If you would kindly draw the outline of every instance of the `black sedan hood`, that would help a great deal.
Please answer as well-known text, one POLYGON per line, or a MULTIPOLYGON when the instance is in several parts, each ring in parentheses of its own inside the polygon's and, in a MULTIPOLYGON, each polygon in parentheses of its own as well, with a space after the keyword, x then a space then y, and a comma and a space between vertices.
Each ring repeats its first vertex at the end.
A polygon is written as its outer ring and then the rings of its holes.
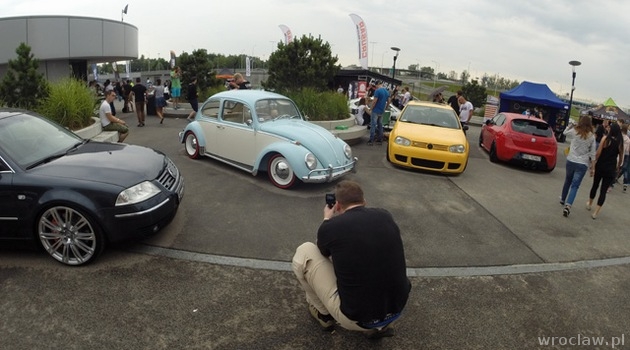
POLYGON ((74 150, 70 151, 67 155, 31 169, 29 172, 35 175, 82 180, 87 180, 116 185, 126 188, 137 184, 146 179, 156 179, 164 167, 165 157, 162 153, 146 147, 123 144, 94 142, 90 141, 74 150))

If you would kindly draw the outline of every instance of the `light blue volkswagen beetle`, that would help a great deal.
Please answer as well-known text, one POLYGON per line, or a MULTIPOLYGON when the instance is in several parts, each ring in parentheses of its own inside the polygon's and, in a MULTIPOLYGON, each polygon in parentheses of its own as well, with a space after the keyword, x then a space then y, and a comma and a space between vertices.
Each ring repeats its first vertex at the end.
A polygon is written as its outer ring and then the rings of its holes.
POLYGON ((355 170, 358 159, 353 157, 351 147, 327 130, 317 125, 305 121, 294 102, 285 96, 267 91, 253 90, 232 90, 215 94, 206 100, 198 111, 193 122, 189 123, 179 135, 179 140, 184 144, 187 155, 194 159, 205 156, 221 161, 251 173, 255 177, 259 171, 266 171, 272 183, 279 188, 287 189, 295 185, 297 180, 307 183, 317 183, 330 182, 355 170))

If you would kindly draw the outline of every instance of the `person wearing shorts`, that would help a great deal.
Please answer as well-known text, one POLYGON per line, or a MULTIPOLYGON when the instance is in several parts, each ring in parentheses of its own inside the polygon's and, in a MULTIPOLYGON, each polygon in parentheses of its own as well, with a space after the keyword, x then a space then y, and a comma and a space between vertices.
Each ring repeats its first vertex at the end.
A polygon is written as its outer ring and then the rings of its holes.
POLYGON ((177 110, 179 107, 179 98, 181 94, 181 69, 177 66, 170 72, 171 80, 171 87, 170 91, 174 106, 173 108, 177 110))
POLYGON ((151 88, 154 92, 156 108, 156 113, 160 119, 160 124, 163 124, 164 118, 163 109, 166 105, 166 101, 164 95, 164 91, 165 87, 161 83, 161 79, 158 78, 155 85, 151 88))
POLYGON ((124 121, 112 115, 111 110, 110 104, 116 97, 116 91, 110 90, 105 92, 105 99, 102 103, 99 109, 99 115, 103 131, 117 131, 119 135, 118 142, 123 142, 126 137, 128 136, 129 130, 124 121))

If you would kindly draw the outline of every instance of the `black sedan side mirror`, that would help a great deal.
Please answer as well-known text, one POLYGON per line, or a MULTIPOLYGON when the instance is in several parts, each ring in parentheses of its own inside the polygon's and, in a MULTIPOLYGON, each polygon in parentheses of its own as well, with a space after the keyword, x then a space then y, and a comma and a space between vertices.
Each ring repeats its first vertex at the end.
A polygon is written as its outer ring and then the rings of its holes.
POLYGON ((492 120, 490 119, 489 119, 485 121, 485 125, 491 125, 492 124, 492 120))

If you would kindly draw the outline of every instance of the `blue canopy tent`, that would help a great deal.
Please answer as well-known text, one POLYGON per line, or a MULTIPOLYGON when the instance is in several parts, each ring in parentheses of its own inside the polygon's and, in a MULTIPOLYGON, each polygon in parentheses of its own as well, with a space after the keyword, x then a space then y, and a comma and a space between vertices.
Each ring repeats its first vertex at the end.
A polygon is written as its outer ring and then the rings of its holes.
POLYGON ((549 88, 546 84, 528 82, 524 81, 518 86, 508 91, 500 93, 500 99, 499 112, 506 112, 521 113, 528 109, 532 110, 536 107, 543 111, 543 117, 556 132, 556 134, 561 134, 566 125, 568 117, 568 104, 558 98, 549 88))
POLYGON ((500 93, 500 103, 499 112, 520 112, 528 107, 523 108, 523 105, 531 105, 564 110, 568 110, 568 104, 559 99, 549 88, 546 84, 535 83, 524 81, 518 86, 508 91, 500 93))

